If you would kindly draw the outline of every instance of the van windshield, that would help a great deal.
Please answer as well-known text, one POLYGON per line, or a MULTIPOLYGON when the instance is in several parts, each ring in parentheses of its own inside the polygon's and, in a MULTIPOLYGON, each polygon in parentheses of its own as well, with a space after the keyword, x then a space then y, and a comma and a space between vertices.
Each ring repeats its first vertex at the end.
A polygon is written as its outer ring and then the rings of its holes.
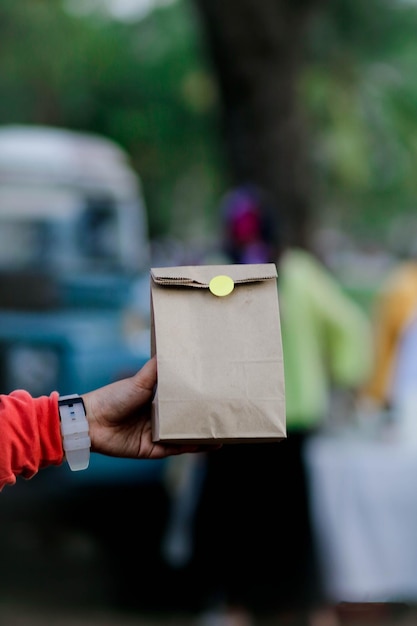
POLYGON ((92 196, 87 198, 66 192, 17 189, 13 190, 0 190, 0 270, 26 270, 41 269, 54 273, 59 272, 121 270, 123 262, 120 254, 119 229, 119 212, 115 202, 109 197, 92 196))

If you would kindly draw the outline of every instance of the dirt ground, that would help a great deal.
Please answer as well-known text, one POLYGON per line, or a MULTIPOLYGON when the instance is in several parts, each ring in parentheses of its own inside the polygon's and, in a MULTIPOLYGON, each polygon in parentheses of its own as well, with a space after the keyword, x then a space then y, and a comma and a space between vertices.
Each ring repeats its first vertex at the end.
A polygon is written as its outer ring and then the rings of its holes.
MULTIPOLYGON (((197 623, 192 616, 180 613, 165 614, 138 612, 129 614, 109 609, 91 609, 78 610, 67 607, 60 610, 43 607, 11 605, 0 605, 0 624, 7 626, 193 626, 197 623)), ((375 609, 368 608, 364 609, 350 609, 339 615, 341 626, 417 626, 417 609, 412 607, 404 607, 400 610, 396 608, 392 610, 386 607, 375 609)), ((304 616, 300 614, 289 615, 278 615, 274 617, 259 617, 255 619, 255 626, 308 626, 304 616)), ((319 626, 328 626, 324 620, 319 626)))
MULTIPOLYGON (((201 580, 192 580, 166 567, 161 556, 161 538, 166 518, 166 495, 159 484, 78 490, 74 493, 57 484, 29 482, 3 491, 0 498, 0 626, 196 626, 198 614, 195 589, 204 585, 204 573, 201 580)), ((383 605, 338 605, 337 610, 340 626, 417 626, 417 606, 383 605)), ((256 615, 255 626, 308 626, 305 616, 296 610, 290 614, 256 615)), ((310 626, 336 626, 323 620, 310 626)))

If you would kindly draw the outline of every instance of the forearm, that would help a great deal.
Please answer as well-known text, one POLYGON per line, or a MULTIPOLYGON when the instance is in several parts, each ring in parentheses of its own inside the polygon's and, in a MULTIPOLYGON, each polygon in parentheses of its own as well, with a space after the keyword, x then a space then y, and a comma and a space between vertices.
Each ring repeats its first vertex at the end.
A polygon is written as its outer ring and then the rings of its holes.
POLYGON ((58 395, 55 391, 48 397, 33 398, 25 391, 19 390, 7 395, 0 395, 0 490, 6 485, 14 485, 18 475, 28 479, 34 476, 40 469, 49 465, 59 465, 63 460, 63 452, 57 401, 58 395))

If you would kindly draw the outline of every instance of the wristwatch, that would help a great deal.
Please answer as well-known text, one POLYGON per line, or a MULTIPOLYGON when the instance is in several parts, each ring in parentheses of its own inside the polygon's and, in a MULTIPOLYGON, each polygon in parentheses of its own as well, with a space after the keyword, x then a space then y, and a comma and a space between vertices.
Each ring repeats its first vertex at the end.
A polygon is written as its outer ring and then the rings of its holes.
POLYGON ((63 437, 63 447, 65 452, 65 456, 69 466, 72 471, 85 470, 89 465, 91 441, 89 434, 89 428, 83 399, 77 394, 62 396, 58 397, 58 406, 60 417, 61 432, 63 437))

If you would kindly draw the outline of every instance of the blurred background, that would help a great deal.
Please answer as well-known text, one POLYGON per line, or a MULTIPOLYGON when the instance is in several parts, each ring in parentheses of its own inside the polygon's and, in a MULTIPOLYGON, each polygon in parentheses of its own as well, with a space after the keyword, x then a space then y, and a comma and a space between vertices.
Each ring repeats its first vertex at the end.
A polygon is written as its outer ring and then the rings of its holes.
POLYGON ((154 242, 182 246, 189 255, 193 247, 208 246, 218 233, 218 200, 227 187, 245 178, 266 187, 273 194, 277 207, 287 215, 289 236, 296 243, 317 232, 341 252, 356 247, 368 253, 383 251, 401 253, 407 245, 415 210, 415 129, 414 32, 416 15, 414 3, 404 1, 344 2, 306 1, 295 5, 269 1, 260 8, 247 1, 238 12, 234 3, 182 2, 62 1, 54 0, 12 6, 6 2, 2 7, 2 96, 0 104, 0 123, 46 124, 96 132, 116 140, 127 150, 142 181, 148 212, 150 238, 154 242))
MULTIPOLYGON (((279 237, 288 245, 309 249, 321 259, 349 295, 371 316, 374 300, 390 269, 416 254, 417 235, 417 4, 411 0, 262 0, 28 0, 0 1, 0 7, 0 376, 2 393, 21 386, 34 393, 81 393, 137 370, 149 356, 149 266, 195 264, 216 258, 222 239, 221 201, 228 189, 249 182, 266 190, 283 227, 279 237)), ((0 496, 0 616, 18 616, 18 606, 65 609, 79 608, 79 624, 85 611, 120 611, 149 623, 161 612, 163 623, 180 623, 197 610, 197 581, 167 561, 163 547, 176 471, 168 462, 137 463, 92 457, 89 471, 74 475, 65 467, 44 470, 29 483, 23 481, 0 496), (149 536, 146 551, 135 537, 149 536)), ((59 624, 52 612, 42 623, 59 624)))

